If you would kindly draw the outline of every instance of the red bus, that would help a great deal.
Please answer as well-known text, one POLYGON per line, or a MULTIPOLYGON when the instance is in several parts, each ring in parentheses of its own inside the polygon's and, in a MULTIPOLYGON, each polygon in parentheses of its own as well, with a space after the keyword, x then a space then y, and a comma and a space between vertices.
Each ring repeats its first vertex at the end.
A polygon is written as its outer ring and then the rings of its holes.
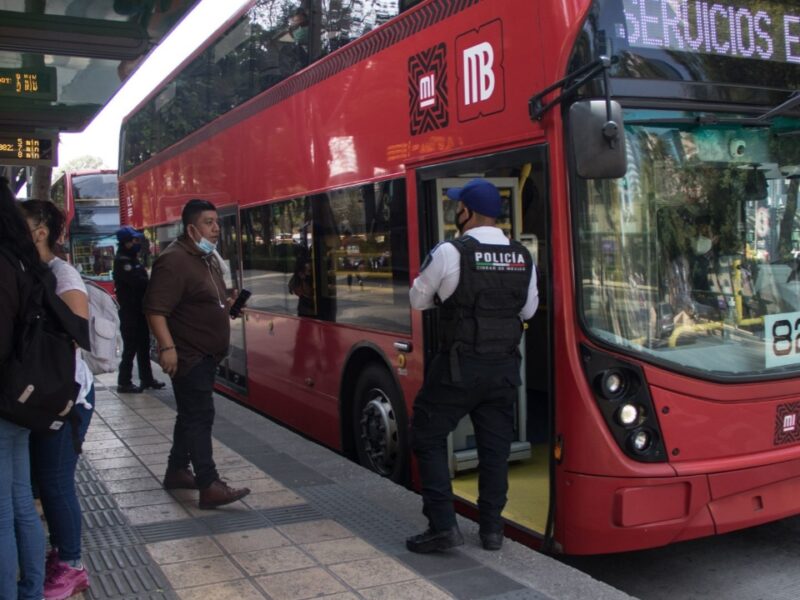
POLYGON ((65 172, 52 184, 50 192, 51 200, 64 211, 67 219, 65 242, 69 261, 76 267, 83 277, 97 283, 113 295, 114 289, 112 274, 113 263, 117 242, 115 235, 120 226, 117 170, 83 170, 75 172, 65 172))
MULTIPOLYGON (((506 533, 552 551, 579 554, 647 548, 743 528, 800 513, 800 305, 798 187, 800 180, 800 9, 790 0, 704 2, 693 0, 566 0, 558 3, 499 0, 423 0, 408 8, 391 1, 363 2, 357 12, 320 2, 258 0, 225 26, 122 122, 120 163, 123 221, 145 229, 156 248, 176 237, 182 204, 196 196, 218 205, 223 226, 222 254, 232 263, 233 283, 253 293, 218 377, 220 389, 239 401, 399 482, 415 475, 408 447, 408 419, 428 361, 436 349, 436 311, 410 311, 407 291, 429 249, 454 233, 453 207, 443 199, 446 189, 479 175, 496 183, 508 201, 500 225, 532 250, 539 275, 541 304, 520 347, 525 359, 511 469, 506 533), (305 8, 308 30, 299 34, 287 27, 292 6, 305 8)), ((451 471, 461 510, 473 514, 477 492, 473 432, 467 419, 450 439, 451 471)))

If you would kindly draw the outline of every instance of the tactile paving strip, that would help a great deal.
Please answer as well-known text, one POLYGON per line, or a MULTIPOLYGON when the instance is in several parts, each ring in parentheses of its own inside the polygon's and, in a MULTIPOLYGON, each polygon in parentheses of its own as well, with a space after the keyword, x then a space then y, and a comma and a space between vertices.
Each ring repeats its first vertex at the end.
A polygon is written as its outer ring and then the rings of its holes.
POLYGON ((294 506, 283 508, 278 508, 266 509, 259 511, 267 520, 274 525, 284 525, 292 523, 323 519, 324 515, 311 506, 305 504, 303 505, 294 506))
POLYGON ((339 484, 311 486, 303 489, 303 494, 314 506, 319 508, 353 532, 381 550, 390 553, 405 552, 404 540, 414 528, 411 524, 392 516, 390 512, 378 509, 368 501, 363 500, 339 484))
POLYGON ((133 528, 138 536, 146 543, 152 543, 169 540, 201 536, 209 534, 208 529, 204 527, 199 521, 193 520, 183 520, 179 521, 175 521, 134 526, 133 528))
POLYGON ((95 600, 109 599, 130 600, 174 600, 178 597, 171 591, 163 574, 150 557, 144 547, 142 538, 129 526, 113 499, 88 462, 80 459, 76 471, 77 491, 82 510, 82 533, 83 559, 89 571, 91 585, 84 598, 95 600))
POLYGON ((88 598, 177 598, 170 590, 169 585, 161 572, 151 561, 149 555, 143 546, 129 546, 122 548, 97 550, 85 553, 84 559, 89 570, 92 584, 88 594, 88 598))
POLYGON ((325 518, 323 514, 308 505, 268 509, 237 514, 228 513, 190 520, 183 520, 135 526, 133 528, 138 536, 147 543, 224 533, 243 531, 306 521, 318 520, 325 518))
POLYGON ((527 589, 523 590, 518 590, 481 599, 483 600, 554 600, 551 596, 542 593, 531 589, 527 589))

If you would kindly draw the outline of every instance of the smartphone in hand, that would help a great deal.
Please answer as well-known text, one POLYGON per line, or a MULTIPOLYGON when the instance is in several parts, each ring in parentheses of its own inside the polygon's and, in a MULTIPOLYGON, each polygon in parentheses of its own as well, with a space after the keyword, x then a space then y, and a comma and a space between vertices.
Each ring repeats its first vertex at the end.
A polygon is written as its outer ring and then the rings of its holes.
POLYGON ((230 311, 230 316, 234 319, 239 317, 242 309, 251 295, 250 291, 246 289, 242 289, 234 302, 231 306, 230 311))

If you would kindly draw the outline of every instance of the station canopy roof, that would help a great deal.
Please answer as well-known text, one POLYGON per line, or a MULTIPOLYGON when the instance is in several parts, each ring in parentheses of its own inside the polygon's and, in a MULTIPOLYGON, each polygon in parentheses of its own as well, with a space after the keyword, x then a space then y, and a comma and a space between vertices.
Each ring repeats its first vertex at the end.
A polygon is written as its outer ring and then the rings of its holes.
POLYGON ((0 0, 0 138, 12 135, 56 135, 60 132, 81 132, 115 93, 153 46, 158 44, 200 0, 0 0))

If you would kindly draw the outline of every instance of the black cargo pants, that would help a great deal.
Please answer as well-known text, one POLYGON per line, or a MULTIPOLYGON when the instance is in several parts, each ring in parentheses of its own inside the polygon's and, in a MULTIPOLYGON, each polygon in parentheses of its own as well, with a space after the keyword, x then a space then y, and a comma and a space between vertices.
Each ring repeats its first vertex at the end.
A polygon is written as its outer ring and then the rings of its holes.
POLYGON ((473 422, 479 459, 479 522, 482 533, 502 531, 501 513, 507 501, 508 480, 508 459, 514 434, 515 403, 519 381, 519 358, 513 357, 492 360, 466 356, 460 360, 462 382, 453 382, 450 376, 449 359, 448 355, 440 354, 434 358, 423 386, 415 400, 411 434, 411 445, 417 459, 422 486, 423 512, 434 530, 446 530, 456 524, 447 448, 447 437, 455 428, 463 416, 469 414, 473 422))

